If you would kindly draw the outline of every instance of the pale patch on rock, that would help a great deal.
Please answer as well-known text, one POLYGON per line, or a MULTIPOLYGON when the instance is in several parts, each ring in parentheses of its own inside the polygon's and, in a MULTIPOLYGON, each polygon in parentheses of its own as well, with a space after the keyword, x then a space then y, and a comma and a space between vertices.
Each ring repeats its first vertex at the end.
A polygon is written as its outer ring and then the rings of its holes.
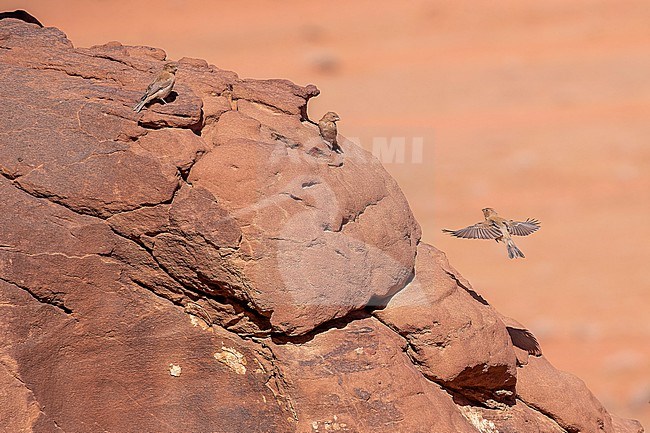
POLYGON ((185 306, 184 311, 189 314, 191 323, 195 327, 199 326, 204 330, 210 329, 213 322, 211 317, 207 311, 199 304, 194 302, 188 302, 185 306))
POLYGON ((246 373, 246 360, 244 356, 239 352, 233 348, 222 346, 222 351, 214 354, 214 358, 218 361, 226 365, 230 368, 237 374, 242 375, 246 373))
POLYGON ((170 375, 174 377, 179 377, 181 374, 182 369, 179 365, 171 364, 169 366, 170 375))
POLYGON ((338 421, 338 416, 334 415, 332 420, 318 421, 314 421, 311 423, 312 431, 314 433, 318 433, 334 431, 342 431, 347 428, 347 424, 338 421))
POLYGON ((493 422, 488 420, 484 419, 480 413, 470 406, 461 406, 460 409, 462 414, 473 426, 477 428, 479 432, 484 433, 500 433, 493 422))
POLYGON ((211 327, 203 320, 192 314, 189 314, 191 324, 195 327, 200 327, 204 330, 211 330, 211 327))

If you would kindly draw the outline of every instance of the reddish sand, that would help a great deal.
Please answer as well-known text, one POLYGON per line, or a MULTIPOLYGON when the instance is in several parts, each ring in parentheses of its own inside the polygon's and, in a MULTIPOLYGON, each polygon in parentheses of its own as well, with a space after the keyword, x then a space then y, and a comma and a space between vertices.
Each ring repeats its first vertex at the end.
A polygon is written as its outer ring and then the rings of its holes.
POLYGON ((650 256, 650 31, 650 4, 646 1, 563 1, 504 0, 490 7, 487 2, 459 1, 412 1, 400 6, 384 0, 349 2, 260 1, 212 2, 182 0, 131 1, 43 0, 2 1, 2 9, 26 8, 43 22, 63 29, 77 46, 89 46, 115 40, 127 44, 163 47, 171 58, 198 57, 247 77, 284 77, 301 84, 316 83, 323 93, 309 104, 311 117, 318 118, 328 109, 341 114, 340 132, 372 150, 374 138, 406 137, 405 162, 384 156, 385 167, 397 178, 423 228, 423 239, 446 251, 453 264, 503 313, 526 323, 538 335, 546 355, 558 367, 579 375, 612 412, 650 424, 650 272, 645 267, 650 256), (481 207, 492 206, 510 218, 536 217, 542 221, 542 231, 517 241, 528 259, 509 262, 504 247, 493 242, 460 240, 444 236, 439 229, 461 227, 482 220, 481 207), (421 162, 413 151, 420 136, 424 144, 421 162))

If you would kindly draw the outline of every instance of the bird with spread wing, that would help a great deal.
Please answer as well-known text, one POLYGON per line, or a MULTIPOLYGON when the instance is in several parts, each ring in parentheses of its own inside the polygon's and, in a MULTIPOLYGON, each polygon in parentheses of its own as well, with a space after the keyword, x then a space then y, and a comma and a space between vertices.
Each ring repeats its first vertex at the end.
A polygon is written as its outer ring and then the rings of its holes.
POLYGON ((442 231, 458 238, 475 239, 493 239, 497 242, 506 242, 509 259, 520 257, 525 258, 524 254, 519 249, 512 240, 511 235, 522 236, 526 236, 531 234, 538 230, 541 226, 539 221, 535 219, 528 219, 522 222, 507 219, 500 217, 494 209, 490 208, 482 209, 485 219, 486 220, 462 229, 454 230, 443 229, 442 231))

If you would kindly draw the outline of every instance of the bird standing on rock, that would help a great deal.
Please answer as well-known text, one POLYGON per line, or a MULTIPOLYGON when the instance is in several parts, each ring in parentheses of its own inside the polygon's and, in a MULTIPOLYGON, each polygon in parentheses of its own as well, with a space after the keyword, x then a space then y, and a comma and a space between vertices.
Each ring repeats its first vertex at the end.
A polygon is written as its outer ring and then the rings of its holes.
POLYGON ((540 222, 535 219, 528 219, 523 222, 510 220, 500 217, 494 209, 490 208, 482 209, 485 219, 486 220, 462 229, 456 230, 443 229, 442 231, 458 238, 477 239, 493 239, 497 242, 506 242, 509 259, 520 257, 525 258, 524 254, 517 247, 511 237, 511 235, 526 236, 531 234, 540 228, 540 222))
POLYGON ((233 90, 227 89, 221 93, 221 96, 226 98, 232 111, 237 111, 238 109, 238 105, 237 100, 234 99, 232 91, 233 90))
POLYGON ((137 105, 132 109, 136 112, 140 112, 145 105, 154 100, 159 99, 166 105, 165 99, 171 92, 175 82, 175 74, 178 68, 176 64, 172 63, 166 63, 162 70, 149 86, 137 105))
POLYGON ((338 153, 342 153, 342 149, 340 147, 337 142, 337 127, 336 122, 340 120, 339 116, 333 112, 327 112, 321 119, 318 124, 320 132, 320 134, 324 141, 328 143, 332 150, 338 153))

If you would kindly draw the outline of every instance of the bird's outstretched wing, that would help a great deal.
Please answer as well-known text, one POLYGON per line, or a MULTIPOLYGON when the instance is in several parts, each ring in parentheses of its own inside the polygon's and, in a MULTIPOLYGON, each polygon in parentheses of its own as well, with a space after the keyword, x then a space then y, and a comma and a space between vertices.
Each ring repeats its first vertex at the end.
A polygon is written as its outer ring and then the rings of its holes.
POLYGON ((541 226, 539 221, 535 219, 528 219, 524 222, 520 222, 514 221, 510 223, 510 230, 511 234, 519 236, 525 236, 529 235, 538 230, 541 226))
POLYGON ((475 239, 495 239, 501 237, 502 235, 499 230, 486 221, 483 221, 468 227, 456 230, 443 229, 442 231, 458 238, 475 239))
POLYGON ((530 331, 526 329, 521 329, 507 326, 506 328, 511 338, 513 345, 527 352, 531 355, 536 356, 541 356, 542 352, 538 341, 534 335, 530 331))

